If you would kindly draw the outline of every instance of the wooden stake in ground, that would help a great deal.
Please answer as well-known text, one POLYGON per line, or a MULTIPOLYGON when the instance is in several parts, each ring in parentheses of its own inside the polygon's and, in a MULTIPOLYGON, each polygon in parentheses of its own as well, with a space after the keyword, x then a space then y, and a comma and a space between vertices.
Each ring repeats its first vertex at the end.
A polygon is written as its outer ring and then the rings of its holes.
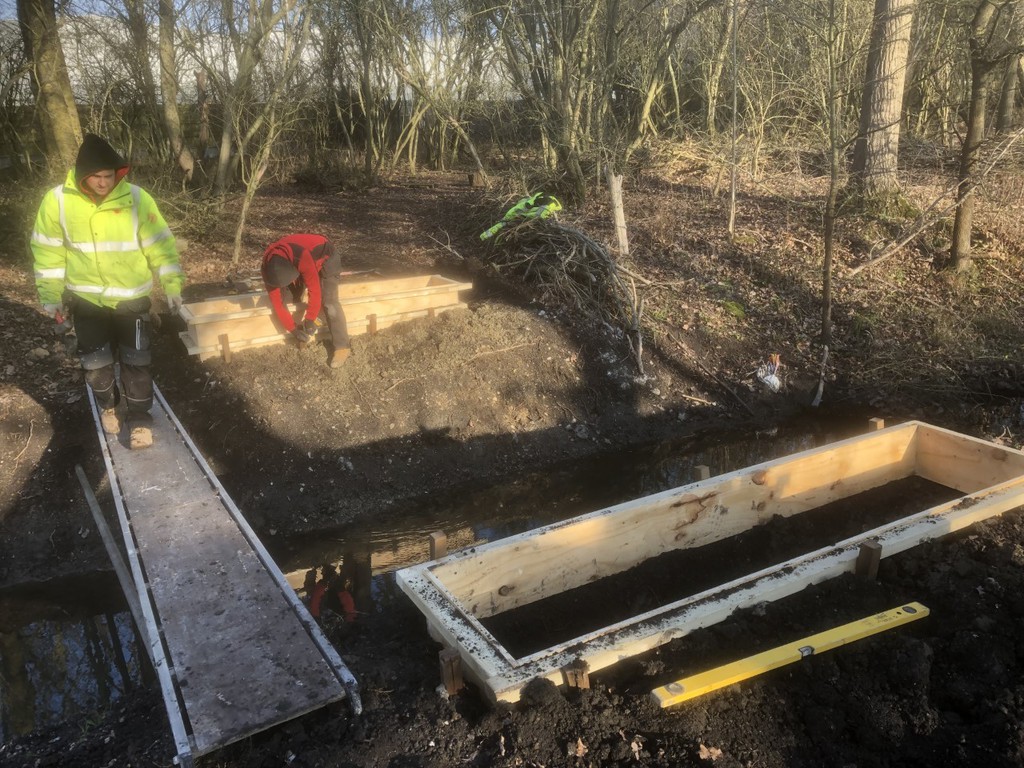
POLYGON ((609 166, 605 167, 608 183, 616 235, 618 251, 620 258, 629 256, 628 236, 624 212, 622 190, 623 176, 619 174, 614 174, 609 166))

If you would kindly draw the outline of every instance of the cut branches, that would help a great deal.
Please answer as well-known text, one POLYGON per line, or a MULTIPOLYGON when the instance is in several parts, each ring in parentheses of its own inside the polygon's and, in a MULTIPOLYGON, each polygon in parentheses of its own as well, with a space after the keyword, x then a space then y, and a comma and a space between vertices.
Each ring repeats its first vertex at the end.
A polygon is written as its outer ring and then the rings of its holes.
POLYGON ((535 219, 518 222, 503 229, 490 253, 490 261, 500 272, 518 277, 525 283, 538 289, 542 302, 563 306, 572 311, 598 320, 622 332, 629 344, 639 372, 643 376, 642 347, 642 327, 643 300, 637 294, 635 280, 650 284, 648 280, 622 269, 603 246, 578 229, 549 219, 535 219))

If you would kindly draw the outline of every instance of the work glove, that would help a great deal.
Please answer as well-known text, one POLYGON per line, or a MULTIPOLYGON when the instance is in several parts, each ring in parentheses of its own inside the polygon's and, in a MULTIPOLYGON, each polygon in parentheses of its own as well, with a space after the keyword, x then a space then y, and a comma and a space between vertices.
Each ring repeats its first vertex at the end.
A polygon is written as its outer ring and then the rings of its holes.
POLYGON ((55 324, 53 329, 55 334, 62 336, 68 334, 72 331, 73 327, 70 316, 66 315, 64 311, 64 307, 60 304, 45 304, 43 307, 45 313, 54 320, 55 324))
POLYGON ((310 342, 311 338, 310 334, 301 326, 296 326, 291 332, 292 335, 296 340, 300 346, 304 346, 310 342))
POLYGON ((167 295, 167 302, 169 310, 174 314, 179 314, 183 305, 183 301, 181 295, 167 295))

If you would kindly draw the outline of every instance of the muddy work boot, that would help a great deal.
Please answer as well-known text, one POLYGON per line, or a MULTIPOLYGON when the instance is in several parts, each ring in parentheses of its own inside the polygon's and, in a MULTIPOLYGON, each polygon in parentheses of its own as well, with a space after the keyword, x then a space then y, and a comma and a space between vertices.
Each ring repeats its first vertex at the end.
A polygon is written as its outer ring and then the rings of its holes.
POLYGON ((115 435, 119 434, 121 427, 121 420, 115 408, 102 409, 100 415, 100 420, 101 426, 104 432, 109 435, 115 435))
POLYGON ((348 348, 341 348, 339 349, 335 349, 329 358, 329 365, 332 369, 341 367, 351 354, 351 350, 348 348))
POLYGON ((143 449, 152 446, 153 442, 152 429, 146 425, 136 425, 131 428, 130 435, 130 447, 132 450, 143 449))

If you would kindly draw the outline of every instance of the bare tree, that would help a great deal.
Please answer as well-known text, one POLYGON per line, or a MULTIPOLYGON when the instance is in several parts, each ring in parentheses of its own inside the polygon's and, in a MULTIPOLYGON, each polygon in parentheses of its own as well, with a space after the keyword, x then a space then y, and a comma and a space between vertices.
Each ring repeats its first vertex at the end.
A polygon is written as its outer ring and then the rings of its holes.
POLYGON ((395 153, 396 163, 403 145, 407 147, 410 169, 414 171, 416 162, 415 140, 421 121, 429 115, 434 118, 432 154, 438 167, 444 167, 449 131, 470 155, 478 172, 486 173, 475 145, 464 126, 462 118, 483 86, 481 79, 486 63, 487 47, 478 24, 464 18, 458 5, 447 0, 433 0, 428 5, 410 4, 389 7, 385 28, 392 43, 386 47, 392 52, 391 65, 397 76, 415 96, 418 102, 413 105, 395 153))
POLYGON ((386 13, 382 0, 317 0, 314 7, 318 31, 322 38, 320 47, 327 84, 338 121, 345 131, 345 138, 351 150, 356 146, 352 136, 358 133, 362 141, 364 183, 372 184, 384 162, 389 123, 393 105, 388 92, 397 85, 390 71, 386 13))
POLYGON ((936 141, 946 147, 957 137, 956 124, 959 120, 959 109, 964 100, 960 87, 964 80, 962 71, 966 66, 958 16, 964 4, 932 0, 918 0, 914 16, 908 59, 908 78, 905 95, 906 127, 918 137, 936 141))
POLYGON ((1014 2, 1010 0, 978 0, 969 29, 968 46, 970 54, 971 84, 966 133, 961 150, 956 198, 957 204, 949 257, 943 263, 959 272, 970 267, 971 238, 975 197, 974 193, 976 169, 979 163, 986 129, 986 114, 992 82, 992 73, 1009 58, 1018 59, 1021 55, 1020 34, 1013 16, 1014 2))
POLYGON ((302 108, 303 102, 298 96, 305 88, 297 76, 303 51, 309 36, 309 15, 301 11, 296 18, 281 17, 286 20, 268 40, 270 44, 260 57, 260 65, 250 76, 249 81, 261 98, 251 100, 244 104, 239 100, 234 103, 239 109, 228 114, 234 122, 232 133, 236 138, 237 160, 245 187, 242 209, 237 223, 232 262, 236 266, 241 258, 243 247, 243 234, 250 205, 265 178, 278 140, 302 108))
POLYGON ((56 172, 71 165, 82 139, 81 126, 59 35, 59 30, 53 0, 17 0, 18 16, 27 57, 32 63, 32 84, 37 100, 37 114, 41 127, 47 157, 56 172))
POLYGON ((1002 82, 996 120, 996 132, 1002 134, 1009 133, 1013 127, 1019 83, 1020 71, 1022 60, 1020 56, 1009 56, 1004 64, 1002 82))
POLYGON ((177 101, 179 91, 176 58, 175 33, 176 13, 173 0, 159 0, 159 52, 163 123, 170 149, 184 176, 184 181, 187 185, 192 179, 195 166, 195 159, 184 138, 177 101))
POLYGON ((20 104, 27 102, 27 75, 31 70, 30 62, 26 59, 24 46, 18 25, 13 23, 0 24, 0 141, 13 148, 20 148, 23 144, 18 135, 17 117, 20 104))
POLYGON ((223 195, 229 188, 240 159, 247 151, 247 142, 258 135, 267 116, 292 85, 291 77, 300 62, 309 31, 307 8, 298 0, 284 0, 276 5, 272 0, 237 0, 237 5, 229 0, 217 6, 209 6, 203 15, 206 27, 184 28, 182 44, 201 66, 218 95, 222 106, 221 132, 214 185, 214 194, 223 195))
POLYGON ((898 153, 905 79, 914 0, 876 0, 864 84, 858 136, 855 141, 850 183, 856 193, 869 198, 884 199, 899 193, 898 168, 898 153))
POLYGON ((583 200, 586 192, 585 159, 604 159, 618 171, 655 128, 650 115, 661 93, 677 41, 697 15, 723 0, 693 0, 653 5, 636 2, 591 3, 580 0, 552 3, 541 0, 513 0, 501 5, 476 1, 474 5, 487 17, 502 50, 504 69, 523 105, 518 114, 528 116, 539 131, 543 153, 550 166, 564 178, 574 197, 583 200))

